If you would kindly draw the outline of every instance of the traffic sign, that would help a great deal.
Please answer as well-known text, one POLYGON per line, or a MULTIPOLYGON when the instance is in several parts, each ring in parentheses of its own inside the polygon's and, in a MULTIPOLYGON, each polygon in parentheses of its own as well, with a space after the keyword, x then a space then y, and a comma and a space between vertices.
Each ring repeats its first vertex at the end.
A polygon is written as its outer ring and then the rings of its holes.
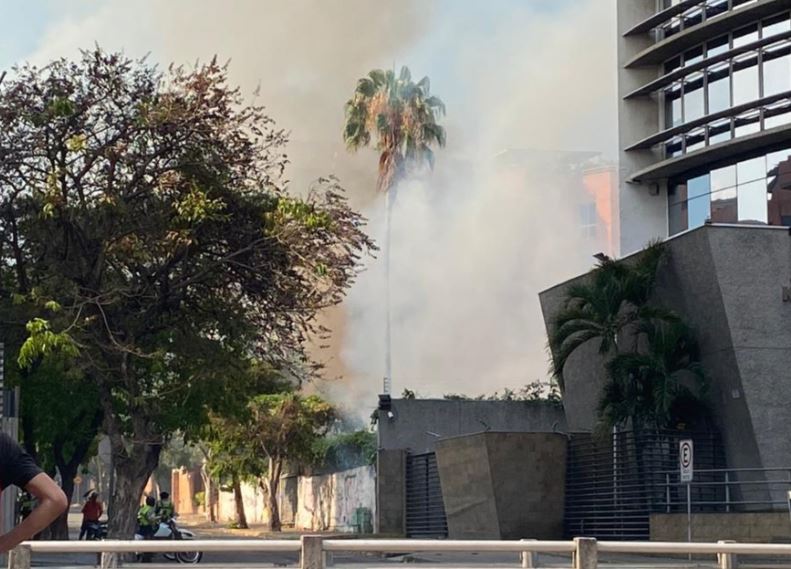
POLYGON ((679 457, 680 477, 681 483, 688 483, 692 482, 694 473, 694 450, 693 441, 689 439, 679 441, 679 457))

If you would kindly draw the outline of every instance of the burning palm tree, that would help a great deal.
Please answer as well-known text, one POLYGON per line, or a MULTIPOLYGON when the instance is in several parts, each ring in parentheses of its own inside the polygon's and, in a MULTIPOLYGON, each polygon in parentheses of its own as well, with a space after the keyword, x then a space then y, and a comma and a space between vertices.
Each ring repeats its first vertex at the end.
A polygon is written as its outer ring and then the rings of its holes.
POLYGON ((415 84, 408 69, 405 65, 397 77, 394 71, 374 70, 359 80, 353 96, 345 105, 346 117, 344 136, 348 149, 353 151, 370 145, 375 137, 374 147, 379 153, 379 172, 377 188, 386 195, 386 234, 383 250, 386 275, 386 319, 385 392, 389 392, 391 378, 389 260, 391 213, 398 184, 410 170, 433 165, 434 159, 432 147, 445 145, 445 129, 436 120, 445 114, 445 106, 439 98, 430 94, 430 83, 427 76, 415 84))

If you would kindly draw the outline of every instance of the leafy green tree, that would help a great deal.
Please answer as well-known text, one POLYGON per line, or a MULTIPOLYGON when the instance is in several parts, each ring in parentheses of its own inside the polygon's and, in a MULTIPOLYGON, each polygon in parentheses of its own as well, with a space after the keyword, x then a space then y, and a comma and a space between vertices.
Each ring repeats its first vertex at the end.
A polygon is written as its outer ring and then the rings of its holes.
POLYGON ((321 180, 303 200, 289 196, 283 188, 286 137, 261 107, 245 105, 239 91, 227 85, 226 70, 214 61, 191 70, 173 67, 165 70, 96 48, 75 61, 57 60, 43 68, 27 65, 16 69, 0 86, 0 229, 10 246, 2 249, 3 265, 18 273, 19 290, 62 308, 58 311, 34 314, 25 351, 45 353, 53 347, 74 353, 76 364, 95 383, 116 470, 110 534, 131 536, 142 491, 172 433, 193 431, 207 420, 212 402, 233 390, 240 362, 255 354, 301 378, 316 371, 306 353, 305 339, 317 330, 315 313, 339 302, 356 275, 360 257, 372 244, 362 231, 363 219, 349 208, 336 181, 321 180))
POLYGON ((266 492, 265 504, 268 515, 270 531, 281 531, 281 525, 278 501, 279 482, 285 462, 303 463, 312 461, 317 439, 325 435, 335 416, 333 407, 318 396, 304 396, 294 393, 283 393, 256 397, 249 403, 250 421, 246 426, 247 440, 252 442, 257 452, 266 459, 265 475, 262 481, 266 492))
POLYGON ((354 431, 333 433, 316 440, 313 451, 313 466, 330 471, 337 471, 376 463, 377 441, 376 434, 369 430, 362 429, 354 431))
POLYGON ((598 353, 604 356, 612 356, 619 352, 619 342, 626 336, 625 332, 642 321, 655 320, 675 321, 679 318, 670 311, 647 304, 655 286, 657 270, 665 254, 665 246, 658 242, 646 247, 633 262, 604 258, 592 272, 588 282, 573 285, 569 288, 564 305, 551 321, 549 340, 553 372, 560 388, 564 389, 564 367, 569 357, 581 346, 593 341, 598 343, 598 353))
POLYGON ((603 389, 598 406, 598 413, 605 427, 624 426, 629 422, 637 434, 645 429, 658 430, 693 424, 706 414, 704 400, 708 385, 706 376, 700 363, 698 346, 689 328, 681 322, 658 322, 643 323, 639 329, 645 341, 640 352, 618 354, 607 364, 608 380, 603 389))

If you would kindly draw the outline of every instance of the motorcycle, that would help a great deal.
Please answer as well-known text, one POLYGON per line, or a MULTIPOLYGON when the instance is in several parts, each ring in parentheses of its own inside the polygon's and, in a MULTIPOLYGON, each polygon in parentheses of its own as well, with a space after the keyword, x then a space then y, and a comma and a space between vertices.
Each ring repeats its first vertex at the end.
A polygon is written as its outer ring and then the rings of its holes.
POLYGON ((94 521, 92 522, 88 522, 86 526, 86 534, 85 536, 86 540, 103 540, 107 539, 108 531, 108 527, 107 522, 94 521))
MULTIPOLYGON (((160 522, 156 532, 148 539, 161 540, 193 540, 197 537, 192 531, 180 528, 178 526, 174 520, 160 522)), ((169 560, 187 564, 196 564, 200 562, 203 556, 203 552, 177 552, 175 553, 165 553, 164 557, 169 560)), ((134 539, 139 540, 145 539, 142 535, 136 534, 134 539)), ((141 561, 145 555, 138 555, 138 557, 141 561)))

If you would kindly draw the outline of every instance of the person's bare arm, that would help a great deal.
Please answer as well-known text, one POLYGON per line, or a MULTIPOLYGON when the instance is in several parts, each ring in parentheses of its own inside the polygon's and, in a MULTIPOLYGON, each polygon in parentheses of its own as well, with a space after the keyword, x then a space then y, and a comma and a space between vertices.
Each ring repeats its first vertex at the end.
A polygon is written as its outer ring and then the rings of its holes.
POLYGON ((9 532, 0 537, 0 552, 6 552, 22 542, 29 539, 47 527, 61 515, 68 507, 67 498, 61 489, 48 475, 41 473, 32 478, 24 488, 37 499, 37 506, 29 516, 19 525, 9 532))

